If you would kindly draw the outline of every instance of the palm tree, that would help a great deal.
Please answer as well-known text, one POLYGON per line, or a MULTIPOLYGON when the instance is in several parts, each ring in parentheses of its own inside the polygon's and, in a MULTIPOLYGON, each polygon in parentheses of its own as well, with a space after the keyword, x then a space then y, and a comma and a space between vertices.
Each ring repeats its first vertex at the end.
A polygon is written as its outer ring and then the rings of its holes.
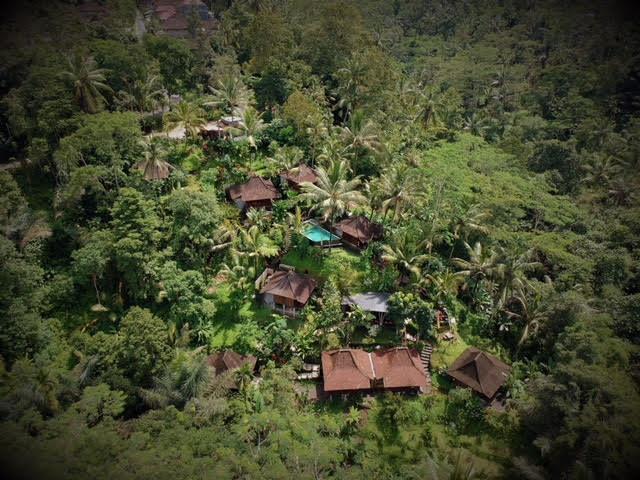
POLYGON ((164 179, 168 178, 171 172, 175 167, 165 160, 164 159, 166 153, 161 143, 156 140, 149 139, 141 141, 144 151, 144 160, 142 160, 135 165, 135 168, 143 172, 145 180, 152 181, 164 180, 164 179))
POLYGON ((355 111, 351 117, 347 125, 342 128, 342 136, 344 141, 347 146, 358 159, 362 153, 376 153, 381 151, 384 147, 383 143, 381 142, 377 133, 377 129, 373 121, 366 119, 363 111, 355 111))
POLYGON ((621 169, 619 161, 610 155, 594 154, 586 165, 582 166, 585 173, 582 181, 588 185, 601 186, 607 187, 611 182, 613 177, 620 173, 621 169))
POLYGON ((394 221, 401 217, 405 207, 408 204, 418 195, 421 183, 420 178, 416 171, 403 164, 394 164, 391 168, 381 175, 374 186, 379 193, 384 199, 381 205, 385 219, 389 211, 393 211, 393 219, 394 221))
POLYGON ((202 347, 193 351, 177 349, 173 360, 169 364, 161 376, 154 379, 154 385, 152 389, 141 389, 141 397, 150 407, 161 408, 171 405, 181 408, 190 400, 204 395, 209 388, 213 376, 210 368, 206 361, 206 357, 202 353, 202 347))
POLYGON ((497 258, 494 252, 485 250, 480 242, 476 242, 472 248, 467 242, 463 243, 469 256, 469 260, 458 258, 453 258, 453 263, 461 269, 457 273, 458 275, 472 279, 474 281, 473 292, 475 295, 479 283, 493 274, 496 266, 497 258))
POLYGON ((454 241, 452 243, 449 258, 452 256, 457 240, 462 239, 466 242, 472 233, 480 234, 487 234, 489 230, 483 223, 487 220, 490 215, 489 212, 480 209, 479 205, 472 205, 464 214, 457 217, 452 224, 452 233, 454 241))
POLYGON ((329 221, 332 227, 337 216, 362 204, 366 203, 366 198, 358 189, 361 183, 358 176, 348 181, 349 167, 345 160, 331 161, 328 168, 318 167, 317 172, 318 178, 316 184, 305 182, 301 184, 302 193, 301 197, 314 203, 312 209, 320 210, 325 221, 329 221))
POLYGON ((261 232, 257 226, 253 225, 248 230, 242 229, 240 231, 239 244, 239 255, 254 259, 254 267, 257 271, 261 259, 277 256, 279 251, 278 247, 269 236, 261 232))
POLYGON ((445 271, 434 275, 428 274, 425 277, 425 281, 432 285, 435 291, 434 298, 437 302, 441 302, 444 304, 448 304, 450 299, 456 296, 461 282, 461 277, 457 274, 446 269, 445 271))
POLYGON ((242 121, 240 124, 239 129, 250 145, 255 150, 257 149, 256 138, 259 133, 266 127, 262 119, 262 113, 259 112, 252 107, 247 107, 242 114, 242 121))
POLYGON ((354 57, 350 57, 343 68, 339 68, 335 76, 338 81, 338 86, 335 91, 335 95, 338 100, 334 107, 335 111, 341 112, 342 121, 346 121, 354 110, 357 102, 360 96, 360 87, 361 79, 365 76, 367 66, 354 57))
POLYGON ((204 103, 205 106, 214 106, 219 108, 228 114, 235 115, 241 115, 250 104, 253 96, 239 76, 227 75, 219 80, 216 87, 208 86, 214 96, 211 101, 204 103))
POLYGON ((156 75, 148 74, 144 80, 135 80, 126 91, 120 91, 118 94, 120 104, 126 108, 137 111, 141 113, 155 111, 167 98, 167 93, 160 82, 160 78, 156 75))
POLYGON ((226 280, 234 289, 234 291, 242 293, 242 298, 245 299, 249 296, 256 274, 256 269, 243 262, 243 257, 236 251, 232 249, 230 257, 231 261, 222 265, 219 273, 224 276, 226 280))
POLYGON ((637 196, 634 186, 626 178, 618 176, 610 185, 607 193, 610 202, 617 206, 624 206, 629 205, 634 201, 637 196))
POLYGON ((504 249, 501 249, 501 260, 496 266, 494 272, 499 284, 496 306, 499 308, 506 303, 513 294, 514 291, 523 291, 528 285, 528 281, 525 274, 541 266, 540 262, 534 261, 530 261, 534 253, 531 249, 519 255, 507 255, 504 249))
POLYGON ((186 133, 191 136, 196 136, 205 122, 204 111, 199 107, 193 104, 185 102, 181 102, 169 112, 165 114, 164 118, 165 130, 170 131, 176 129, 183 129, 184 127, 186 133))
POLYGON ((516 348, 516 356, 524 343, 531 337, 536 335, 540 327, 548 317, 547 311, 541 301, 541 296, 536 292, 529 296, 524 288, 520 288, 512 297, 513 306, 509 310, 505 310, 506 315, 511 319, 515 319, 522 323, 522 328, 516 348))
POLYGON ((78 55, 67 58, 69 69, 61 73, 62 78, 73 82, 75 99, 83 110, 88 113, 94 113, 98 111, 105 100, 102 92, 109 92, 112 90, 106 83, 105 73, 109 70, 98 68, 94 58, 90 56, 82 57, 78 55))
POLYGON ((408 236, 406 232, 393 236, 391 244, 386 244, 382 246, 382 260, 396 267, 404 279, 408 279, 413 275, 416 279, 420 277, 422 264, 430 257, 426 254, 420 253, 418 249, 418 245, 408 236))
POLYGON ((440 117, 442 112, 442 106, 439 94, 432 88, 427 89, 419 92, 419 98, 418 102, 419 106, 419 113, 416 119, 422 121, 425 128, 440 126, 441 121, 440 117))

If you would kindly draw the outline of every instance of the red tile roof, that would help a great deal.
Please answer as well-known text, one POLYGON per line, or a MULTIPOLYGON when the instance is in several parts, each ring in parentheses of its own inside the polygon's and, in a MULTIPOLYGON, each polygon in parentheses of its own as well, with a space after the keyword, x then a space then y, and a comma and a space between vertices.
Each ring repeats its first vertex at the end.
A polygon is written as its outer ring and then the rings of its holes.
POLYGON ((492 398, 500 387, 504 384, 512 368, 494 356, 484 352, 474 347, 469 347, 456 359, 447 372, 452 377, 462 384, 469 387, 488 398, 492 398))
POLYGON ((325 392, 368 390, 374 388, 374 383, 381 382, 382 388, 389 389, 416 388, 423 392, 427 391, 427 379, 418 351, 402 347, 398 347, 388 350, 369 353, 359 349, 341 349, 322 353, 322 364, 325 392))
POLYGON ((309 276, 297 273, 293 271, 277 271, 269 278, 259 293, 267 293, 290 299, 296 301, 301 304, 306 304, 316 287, 316 281, 309 276))
POLYGON ((281 198, 280 193, 270 180, 266 180, 260 177, 254 176, 249 179, 246 183, 233 186, 229 188, 229 195, 232 200, 236 200, 238 199, 247 202, 267 200, 273 200, 281 198))

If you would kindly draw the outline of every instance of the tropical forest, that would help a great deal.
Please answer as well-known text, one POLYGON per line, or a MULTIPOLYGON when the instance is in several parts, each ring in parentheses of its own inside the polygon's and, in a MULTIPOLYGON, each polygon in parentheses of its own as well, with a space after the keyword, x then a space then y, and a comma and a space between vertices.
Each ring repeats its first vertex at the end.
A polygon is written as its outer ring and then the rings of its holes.
POLYGON ((3 479, 73 480, 222 479, 621 480, 640 478, 640 10, 637 2, 616 0, 26 0, 0 7, 0 469, 3 479))

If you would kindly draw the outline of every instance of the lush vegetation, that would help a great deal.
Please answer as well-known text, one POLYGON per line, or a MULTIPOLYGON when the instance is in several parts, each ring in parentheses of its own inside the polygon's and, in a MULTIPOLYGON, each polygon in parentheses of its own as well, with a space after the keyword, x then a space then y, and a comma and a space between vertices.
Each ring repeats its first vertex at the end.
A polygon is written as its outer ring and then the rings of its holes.
POLYGON ((638 373, 640 334, 640 38, 636 12, 624 2, 355 0, 206 1, 220 23, 215 31, 178 39, 156 33, 135 34, 136 6, 134 0, 106 0, 109 13, 92 22, 81 21, 75 1, 33 1, 8 6, 3 17, 0 80, 0 449, 7 478, 519 478, 634 478, 640 471, 640 398, 638 373), (434 342, 433 394, 416 398, 397 395, 313 402, 304 393, 314 386, 294 379, 303 362, 318 363, 321 350, 346 346, 398 345, 408 318, 419 342, 434 342), (493 353, 513 366, 504 413, 485 408, 471 391, 455 388, 443 372, 469 344, 493 353), (255 278, 277 260, 309 273, 320 282, 313 300, 296 319, 278 316, 255 302, 255 278), (278 182, 278 173, 305 163, 316 168, 320 181, 297 192, 286 187, 271 211, 250 209, 244 217, 226 198, 224 190, 255 173, 278 182), (384 237, 360 253, 314 248, 302 236, 305 218, 315 218, 329 228, 347 214, 362 214, 384 225, 384 237), (343 315, 341 295, 368 291, 393 291, 391 317, 397 327, 378 327, 360 310, 343 315), (226 347, 259 358, 259 383, 244 368, 234 373, 235 390, 206 364, 207 354, 226 347), (227 114, 243 119, 227 139, 205 140, 200 127, 227 114), (457 319, 453 343, 439 338, 432 313, 441 304, 457 319), (171 139, 161 133, 184 129, 185 139, 171 139))

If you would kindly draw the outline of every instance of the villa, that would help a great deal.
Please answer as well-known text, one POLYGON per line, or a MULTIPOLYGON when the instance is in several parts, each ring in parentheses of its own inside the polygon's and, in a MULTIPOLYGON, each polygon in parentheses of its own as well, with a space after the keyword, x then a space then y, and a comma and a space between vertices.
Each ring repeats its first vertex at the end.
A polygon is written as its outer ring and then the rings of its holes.
POLYGON ((249 208, 271 208, 273 201, 281 198, 281 194, 271 181, 253 175, 246 183, 231 186, 227 192, 230 199, 243 211, 249 208))
POLYGON ((316 288, 317 284, 313 278, 307 275, 297 273, 292 270, 284 270, 274 271, 267 268, 260 278, 262 285, 259 291, 262 296, 263 302, 267 307, 284 314, 294 316, 298 314, 301 309, 305 307, 311 296, 316 288))
POLYGON ((342 349, 323 352, 321 357, 324 385, 323 389, 326 394, 352 394, 356 393, 369 394, 377 392, 386 391, 420 394, 429 393, 431 384, 429 375, 421 361, 418 351, 404 347, 396 347, 387 350, 371 352, 357 349, 342 349))
POLYGON ((282 173, 280 176, 282 181, 287 183, 291 188, 297 191, 300 191, 302 182, 315 183, 318 178, 314 169, 304 164, 303 164, 295 168, 282 173))
POLYGON ((375 223, 363 216, 353 216, 345 219, 336 224, 335 229, 337 233, 345 243, 360 249, 366 248, 371 241, 378 240, 382 237, 383 232, 382 225, 375 223))

